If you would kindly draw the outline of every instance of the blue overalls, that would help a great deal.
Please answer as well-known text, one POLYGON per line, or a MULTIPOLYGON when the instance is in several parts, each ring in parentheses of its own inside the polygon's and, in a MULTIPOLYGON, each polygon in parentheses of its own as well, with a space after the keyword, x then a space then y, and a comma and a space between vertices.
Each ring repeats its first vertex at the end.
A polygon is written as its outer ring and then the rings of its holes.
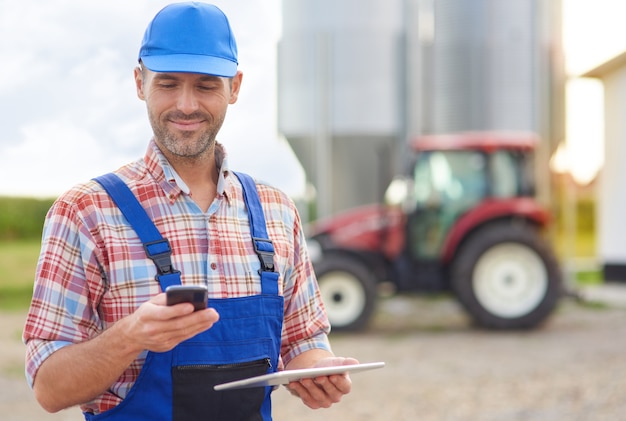
MULTIPOLYGON (((99 415, 84 413, 86 420, 121 420, 144 421, 166 420, 271 421, 271 387, 234 390, 217 392, 212 389, 214 385, 225 382, 277 371, 280 350, 283 315, 283 299, 278 290, 278 273, 274 271, 272 242, 268 238, 264 216, 253 179, 244 174, 234 173, 242 183, 255 251, 261 261, 260 273, 262 288, 261 295, 224 299, 209 299, 209 305, 217 310, 221 319, 211 328, 180 344, 170 351, 161 353, 149 352, 139 376, 126 397, 118 406, 99 415)), ((143 243, 147 254, 157 265, 157 278, 163 291, 170 285, 181 284, 180 272, 172 268, 170 243, 162 237, 128 187, 116 175, 108 174, 96 179, 106 190, 131 224, 143 243)))

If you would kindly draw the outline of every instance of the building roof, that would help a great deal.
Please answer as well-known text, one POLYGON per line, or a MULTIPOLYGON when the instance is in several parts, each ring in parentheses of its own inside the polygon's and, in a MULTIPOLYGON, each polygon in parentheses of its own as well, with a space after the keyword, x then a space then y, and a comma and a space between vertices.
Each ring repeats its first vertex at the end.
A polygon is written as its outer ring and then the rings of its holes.
POLYGON ((596 78, 602 78, 608 74, 620 69, 621 68, 626 67, 626 50, 620 54, 616 56, 594 68, 581 75, 581 77, 596 78))

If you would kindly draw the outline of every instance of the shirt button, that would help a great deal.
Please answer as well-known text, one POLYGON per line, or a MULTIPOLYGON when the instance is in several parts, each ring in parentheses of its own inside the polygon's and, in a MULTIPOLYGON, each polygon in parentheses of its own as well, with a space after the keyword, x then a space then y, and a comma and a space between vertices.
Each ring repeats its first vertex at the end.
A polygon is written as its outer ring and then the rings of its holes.
POLYGON ((216 270, 217 268, 217 267, 216 263, 211 263, 211 268, 212 270, 216 270))

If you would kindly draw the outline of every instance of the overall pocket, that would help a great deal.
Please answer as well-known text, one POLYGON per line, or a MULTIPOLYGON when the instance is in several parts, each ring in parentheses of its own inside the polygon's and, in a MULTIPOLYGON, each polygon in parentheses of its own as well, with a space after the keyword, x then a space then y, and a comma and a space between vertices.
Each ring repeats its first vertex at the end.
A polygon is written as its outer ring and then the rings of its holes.
POLYGON ((262 421, 260 409, 265 397, 265 387, 220 391, 216 391, 212 388, 218 384, 267 373, 271 365, 268 357, 260 360, 230 364, 204 364, 184 365, 172 367, 173 393, 173 421, 211 420, 222 421, 262 421))

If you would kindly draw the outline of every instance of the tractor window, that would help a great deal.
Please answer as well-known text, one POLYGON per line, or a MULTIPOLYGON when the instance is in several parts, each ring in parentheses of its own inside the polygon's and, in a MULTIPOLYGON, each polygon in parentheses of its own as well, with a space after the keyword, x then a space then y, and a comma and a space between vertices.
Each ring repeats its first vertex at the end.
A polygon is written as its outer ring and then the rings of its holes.
POLYGON ((518 170, 519 166, 517 160, 509 151, 496 151, 491 156, 491 169, 492 195, 495 197, 502 198, 513 197, 517 195, 519 187, 518 178, 518 170))
POLYGON ((532 196, 534 193, 534 170, 532 156, 528 154, 512 151, 501 150, 493 153, 490 159, 490 169, 491 193, 494 197, 501 198, 507 198, 519 196, 532 196))
POLYGON ((536 192, 535 191, 535 163, 534 158, 532 154, 520 154, 519 157, 520 165, 519 163, 520 171, 520 195, 525 196, 534 196, 536 192))
POLYGON ((410 239, 413 255, 418 258, 438 258, 449 230, 461 215, 484 198, 487 190, 486 157, 482 152, 474 151, 434 151, 420 154, 414 170, 414 195, 416 207, 410 223, 410 239))
POLYGON ((434 152, 422 154, 415 167, 414 177, 414 195, 418 207, 440 206, 465 207, 478 202, 486 195, 485 156, 481 153, 474 151, 447 151, 445 152, 434 152))

